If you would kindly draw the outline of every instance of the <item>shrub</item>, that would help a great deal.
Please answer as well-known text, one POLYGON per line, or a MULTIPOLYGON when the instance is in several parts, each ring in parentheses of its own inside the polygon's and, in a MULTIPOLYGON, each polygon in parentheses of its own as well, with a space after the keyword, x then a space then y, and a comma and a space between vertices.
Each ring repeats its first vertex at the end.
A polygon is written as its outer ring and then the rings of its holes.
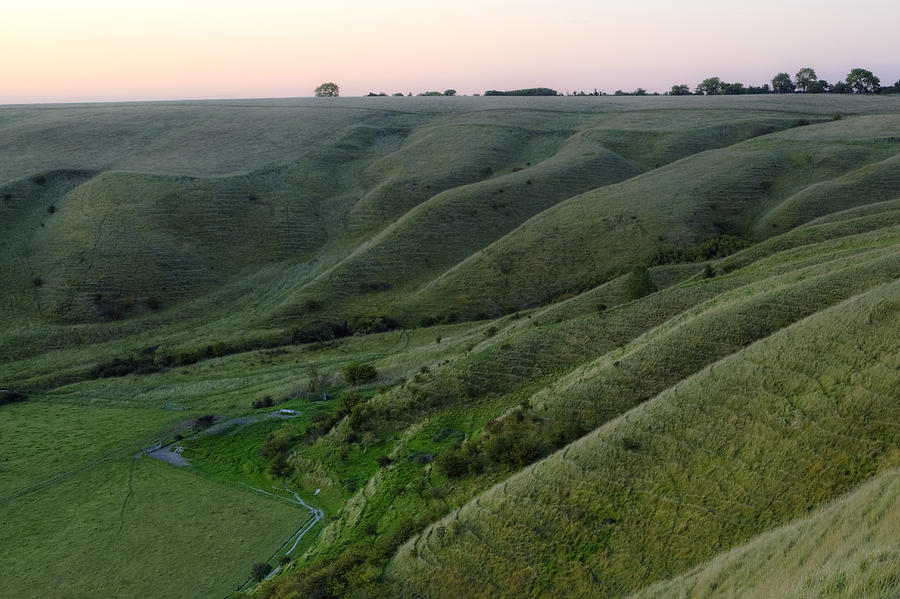
POLYGON ((260 562, 253 564, 251 570, 251 574, 252 578, 258 582, 260 582, 265 579, 268 574, 272 571, 272 567, 268 563, 264 562, 260 562))
POLYGON ((260 409, 274 406, 274 401, 272 396, 268 395, 261 399, 254 400, 252 404, 252 409, 260 409))
POLYGON ((382 314, 377 316, 357 317, 352 320, 350 326, 354 334, 360 335, 364 335, 385 332, 398 328, 399 324, 394 320, 382 314))
POLYGON ((470 460, 465 451, 460 447, 450 447, 445 450, 437 457, 436 462, 437 467, 449 478, 457 478, 463 476, 468 473, 470 460))
POLYGON ((317 342, 328 341, 333 339, 347 337, 353 335, 353 330, 348 326, 346 322, 341 323, 322 323, 316 324, 304 329, 293 329, 290 343, 297 344, 303 344, 317 342))
POLYGON ((56 208, 55 205, 49 205, 47 208, 48 215, 49 214, 53 214, 56 212, 56 208))
POLYGON ((308 393, 315 396, 327 390, 327 389, 332 383, 330 376, 325 373, 320 371, 317 365, 313 364, 309 364, 306 368, 306 373, 308 381, 307 388, 308 393))
POLYGON ((43 175, 36 175, 31 178, 32 182, 36 184, 36 185, 43 186, 46 182, 46 177, 43 175))
POLYGON ((267 471, 270 476, 277 479, 287 477, 292 473, 292 467, 290 466, 284 453, 280 453, 275 456, 275 458, 268 468, 267 471))
POLYGON ((172 365, 174 358, 171 348, 163 345, 156 349, 153 354, 153 363, 155 367, 161 369, 172 365))
POLYGON ((281 427, 270 434, 262 448, 259 450, 259 454, 267 459, 272 458, 284 457, 284 456, 297 439, 297 432, 292 424, 285 422, 281 427))
POLYGON ((12 403, 23 402, 27 400, 27 396, 21 393, 10 391, 0 391, 0 405, 3 405, 12 403))
POLYGON ((484 331, 484 336, 487 337, 492 337, 497 334, 498 330, 499 329, 495 326, 491 326, 484 331))
POLYGON ((344 377, 347 382, 352 385, 364 384, 375 380, 378 375, 377 369, 370 364, 352 363, 344 367, 343 372, 344 377))
POLYGON ((303 301, 303 307, 304 311, 309 312, 313 312, 321 310, 323 306, 322 302, 316 299, 310 298, 303 301))
POLYGON ((91 371, 91 378, 109 378, 125 376, 132 373, 143 373, 154 372, 156 369, 153 364, 151 359, 141 360, 130 357, 128 358, 114 358, 111 361, 96 365, 91 371))
POLYGON ((208 414, 197 418, 195 422, 195 428, 206 428, 210 426, 214 423, 215 419, 215 415, 212 414, 208 414))

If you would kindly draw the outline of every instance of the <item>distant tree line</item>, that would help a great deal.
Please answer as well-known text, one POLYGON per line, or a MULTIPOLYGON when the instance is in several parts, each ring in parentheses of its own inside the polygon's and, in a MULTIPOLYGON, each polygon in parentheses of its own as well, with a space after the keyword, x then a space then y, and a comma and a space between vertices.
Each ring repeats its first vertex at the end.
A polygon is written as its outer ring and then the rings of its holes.
MULTIPOLYGON (((498 90, 486 90, 483 96, 631 96, 664 95, 680 96, 695 95, 728 95, 806 93, 814 94, 825 93, 856 94, 900 94, 900 80, 889 86, 881 86, 881 81, 873 72, 863 68, 854 68, 843 80, 832 84, 818 77, 814 69, 810 67, 803 67, 792 77, 786 72, 777 73, 770 82, 760 86, 746 85, 740 82, 727 82, 718 77, 708 77, 698 84, 692 89, 686 84, 675 84, 665 93, 650 93, 645 89, 640 87, 632 91, 617 90, 611 94, 595 89, 591 92, 575 91, 563 94, 551 88, 541 87, 502 91, 498 90)), ((339 92, 337 85, 331 82, 320 85, 315 91, 316 96, 336 97, 339 92)), ((417 94, 419 96, 457 96, 456 89, 448 89, 442 92, 436 91, 428 91, 417 94)), ((383 92, 368 92, 367 97, 383 97, 389 95, 383 92)), ((400 91, 392 96, 405 96, 400 91)))

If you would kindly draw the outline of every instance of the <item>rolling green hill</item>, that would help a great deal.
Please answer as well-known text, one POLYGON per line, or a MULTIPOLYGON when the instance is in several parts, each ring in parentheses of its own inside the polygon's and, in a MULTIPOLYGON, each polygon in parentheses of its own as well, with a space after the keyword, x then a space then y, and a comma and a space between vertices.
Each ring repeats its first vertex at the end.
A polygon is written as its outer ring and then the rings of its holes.
POLYGON ((241 589, 256 597, 615 597, 770 596, 891 597, 897 586, 897 469, 900 465, 900 101, 893 97, 796 96, 661 98, 373 98, 0 107, 0 521, 0 563, 12 596, 72 595, 220 597, 241 589), (141 454, 156 443, 176 445, 190 464, 176 467, 141 454), (250 566, 262 560, 280 568, 276 576, 249 591, 250 566), (343 372, 361 362, 377 369, 374 380, 349 384, 343 372))

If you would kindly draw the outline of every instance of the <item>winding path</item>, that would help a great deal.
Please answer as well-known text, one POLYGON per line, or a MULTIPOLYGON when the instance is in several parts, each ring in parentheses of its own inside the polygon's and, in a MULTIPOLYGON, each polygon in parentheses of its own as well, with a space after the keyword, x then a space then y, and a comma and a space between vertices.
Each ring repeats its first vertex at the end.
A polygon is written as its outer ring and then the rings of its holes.
MULTIPOLYGON (((293 498, 286 497, 257 488, 243 483, 238 483, 244 486, 255 491, 301 505, 310 511, 311 516, 298 531, 291 536, 285 544, 289 543, 294 540, 293 545, 284 553, 289 556, 305 535, 317 524, 323 519, 324 515, 323 511, 313 507, 304 502, 296 492, 286 486, 286 480, 282 480, 282 485, 285 491, 293 495, 293 498)), ((280 564, 263 580, 268 580, 276 575, 282 569, 280 564)), ((247 592, 251 591, 257 587, 259 583, 257 583, 243 590, 247 592)), ((279 487, 273 486, 274 490, 279 487)))

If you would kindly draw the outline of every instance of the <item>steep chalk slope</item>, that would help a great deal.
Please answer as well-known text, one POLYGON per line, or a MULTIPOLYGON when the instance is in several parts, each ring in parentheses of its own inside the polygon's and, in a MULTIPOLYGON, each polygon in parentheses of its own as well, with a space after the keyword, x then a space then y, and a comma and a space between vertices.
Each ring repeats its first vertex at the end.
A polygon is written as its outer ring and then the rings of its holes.
POLYGON ((883 332, 900 330, 899 282, 880 286, 793 325, 708 368, 489 491, 400 548, 386 572, 403 596, 452 597, 464 591, 472 596, 538 596, 550 592, 582 596, 617 596, 677 573, 759 533, 787 521, 849 489, 898 460, 900 410, 892 391, 900 381, 900 337, 883 332))

